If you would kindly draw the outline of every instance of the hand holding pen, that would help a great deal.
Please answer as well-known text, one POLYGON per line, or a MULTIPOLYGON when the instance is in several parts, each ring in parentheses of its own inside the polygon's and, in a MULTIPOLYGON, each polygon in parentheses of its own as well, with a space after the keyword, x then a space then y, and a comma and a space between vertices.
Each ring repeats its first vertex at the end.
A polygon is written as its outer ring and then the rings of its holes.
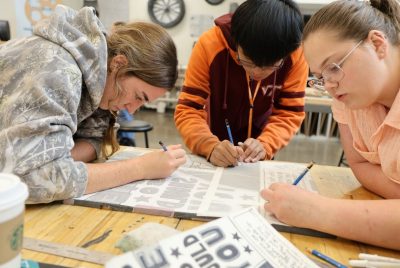
MULTIPOLYGON (((266 153, 266 152, 263 146, 258 140, 252 138, 248 138, 243 144, 243 142, 239 142, 237 147, 236 148, 238 154, 237 158, 238 162, 243 162, 252 163, 256 162, 260 160, 264 160, 266 153)), ((225 124, 226 126, 229 139, 232 145, 234 145, 234 141, 230 125, 228 119, 225 119, 225 124)))
POLYGON ((224 140, 218 143, 213 149, 209 158, 209 161, 214 165, 223 167, 236 166, 238 165, 239 153, 237 147, 234 146, 234 142, 229 122, 226 118, 225 121, 225 126, 227 130, 227 134, 229 141, 228 140, 224 140))
POLYGON ((164 178, 168 176, 178 168, 186 162, 186 153, 180 144, 173 145, 169 145, 168 148, 161 142, 160 143, 163 149, 161 150, 154 150, 139 157, 136 160, 140 162, 138 171, 143 179, 157 179, 164 178))
POLYGON ((235 166, 239 165, 238 164, 238 160, 239 154, 237 150, 237 147, 233 146, 228 140, 224 140, 224 141, 218 143, 214 148, 210 156, 209 161, 214 165, 222 167, 235 166))
POLYGON ((266 200, 264 207, 267 212, 275 215, 278 220, 291 225, 303 227, 313 223, 315 219, 320 217, 320 211, 311 209, 310 208, 321 202, 321 196, 317 193, 308 191, 296 186, 305 176, 309 170, 313 165, 312 161, 297 177, 292 180, 295 181, 291 184, 285 183, 272 183, 269 187, 262 190, 261 193, 262 198, 266 200), (306 217, 303 215, 309 215, 306 217))
POLYGON ((321 211, 317 209, 313 209, 321 202, 321 196, 317 193, 308 191, 300 187, 287 183, 272 183, 269 187, 262 190, 261 193, 261 197, 265 200, 264 209, 275 216, 279 220, 287 224, 295 226, 304 227, 312 225, 317 219, 321 218, 321 211), (307 217, 303 216, 307 214, 307 217))

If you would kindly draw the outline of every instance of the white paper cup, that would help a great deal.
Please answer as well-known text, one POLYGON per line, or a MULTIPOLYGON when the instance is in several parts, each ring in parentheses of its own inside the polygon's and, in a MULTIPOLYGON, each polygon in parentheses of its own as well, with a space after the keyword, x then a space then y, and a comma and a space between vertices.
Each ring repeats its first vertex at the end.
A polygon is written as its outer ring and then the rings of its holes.
POLYGON ((0 268, 17 268, 21 267, 21 253, 23 238, 23 226, 24 222, 23 219, 25 207, 25 201, 28 196, 28 190, 26 185, 20 181, 19 177, 12 174, 4 173, 0 173, 0 268))

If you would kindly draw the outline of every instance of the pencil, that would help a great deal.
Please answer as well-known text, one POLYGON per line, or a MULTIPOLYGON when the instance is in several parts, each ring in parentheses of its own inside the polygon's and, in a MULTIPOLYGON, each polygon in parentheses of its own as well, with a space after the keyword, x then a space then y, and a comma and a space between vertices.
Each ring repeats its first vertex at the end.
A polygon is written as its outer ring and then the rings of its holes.
POLYGON ((389 257, 381 256, 374 254, 360 253, 359 256, 359 258, 363 260, 376 261, 381 261, 388 262, 399 263, 400 265, 400 259, 389 257))
POLYGON ((308 249, 308 250, 312 255, 316 256, 321 259, 336 267, 341 268, 346 268, 348 267, 344 265, 329 257, 314 249, 315 250, 312 250, 308 249))
POLYGON ((233 145, 234 143, 230 127, 228 119, 225 119, 225 122, 229 138, 230 141, 233 145))
POLYGON ((399 263, 393 262, 381 261, 363 260, 349 260, 349 264, 353 267, 357 267, 376 268, 389 268, 389 267, 393 268, 397 268, 399 267, 399 263))
POLYGON ((303 178, 311 168, 313 166, 314 162, 312 160, 303 171, 295 180, 293 183, 293 185, 297 185, 303 178))
POLYGON ((162 141, 159 141, 160 146, 161 146, 164 151, 167 151, 167 148, 162 141))

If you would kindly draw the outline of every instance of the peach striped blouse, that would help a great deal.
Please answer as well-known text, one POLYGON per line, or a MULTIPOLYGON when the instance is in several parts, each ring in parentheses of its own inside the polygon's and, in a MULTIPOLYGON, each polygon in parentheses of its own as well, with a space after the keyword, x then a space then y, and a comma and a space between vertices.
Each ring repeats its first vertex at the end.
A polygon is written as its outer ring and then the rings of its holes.
POLYGON ((398 93, 390 110, 388 110, 382 105, 378 104, 374 104, 366 108, 354 110, 349 109, 341 102, 334 100, 332 107, 334 118, 337 122, 348 125, 353 137, 353 146, 358 153, 371 163, 381 165, 384 174, 396 183, 400 183, 400 93, 398 93))

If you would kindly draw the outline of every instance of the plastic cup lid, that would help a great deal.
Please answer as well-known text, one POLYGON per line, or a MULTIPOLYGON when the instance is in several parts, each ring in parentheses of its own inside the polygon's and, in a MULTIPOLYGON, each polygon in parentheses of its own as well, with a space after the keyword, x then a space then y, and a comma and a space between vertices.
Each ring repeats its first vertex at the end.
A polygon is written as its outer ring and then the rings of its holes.
POLYGON ((19 177, 15 175, 7 173, 0 173, 0 210, 6 209, 19 203, 24 203, 28 196, 28 189, 26 185, 20 181, 19 177))

